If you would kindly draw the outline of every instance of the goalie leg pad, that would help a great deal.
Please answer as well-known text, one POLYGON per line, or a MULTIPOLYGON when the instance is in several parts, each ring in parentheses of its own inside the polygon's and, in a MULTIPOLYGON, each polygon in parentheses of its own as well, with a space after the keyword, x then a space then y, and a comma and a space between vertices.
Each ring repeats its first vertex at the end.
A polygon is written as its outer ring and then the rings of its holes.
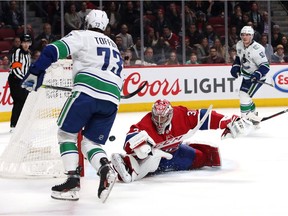
POLYGON ((209 146, 211 145, 201 144, 195 144, 193 143, 188 145, 195 149, 196 153, 196 155, 191 168, 193 169, 200 168, 204 166, 216 167, 220 167, 221 165, 221 161, 219 151, 217 147, 209 146))
POLYGON ((160 165, 158 170, 161 172, 170 171, 190 170, 191 168, 191 166, 195 158, 195 149, 185 144, 180 144, 178 149, 174 152, 173 153, 173 158, 170 160, 165 159, 161 160, 160 165))
MULTIPOLYGON (((121 180, 126 183, 128 183, 132 181, 132 177, 130 172, 129 174, 129 169, 131 173, 132 169, 133 171, 132 166, 130 160, 129 155, 125 156, 125 162, 123 156, 119 154, 115 153, 111 155, 111 162, 114 168, 118 174, 119 181, 120 180, 121 180)), ((131 155, 130 157, 132 157, 131 155)))

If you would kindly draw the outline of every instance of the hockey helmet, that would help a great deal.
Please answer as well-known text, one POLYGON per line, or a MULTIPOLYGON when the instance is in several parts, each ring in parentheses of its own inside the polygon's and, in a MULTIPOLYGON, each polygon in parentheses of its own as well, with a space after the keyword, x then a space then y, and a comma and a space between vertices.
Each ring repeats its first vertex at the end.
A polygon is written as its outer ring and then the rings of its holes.
POLYGON ((106 28, 109 22, 109 20, 105 11, 99 10, 91 10, 85 18, 85 29, 89 29, 96 28, 102 30, 100 31, 104 31, 106 28))
POLYGON ((242 40, 242 34, 250 34, 251 35, 251 39, 253 39, 254 35, 254 29, 250 26, 245 26, 241 29, 240 33, 240 37, 242 40))
POLYGON ((30 35, 28 34, 23 34, 20 38, 21 42, 28 42, 32 43, 32 39, 30 35))
POLYGON ((164 134, 165 130, 168 125, 170 125, 173 115, 173 108, 168 100, 164 99, 160 99, 155 102, 152 107, 152 120, 154 124, 156 127, 158 134, 164 134))

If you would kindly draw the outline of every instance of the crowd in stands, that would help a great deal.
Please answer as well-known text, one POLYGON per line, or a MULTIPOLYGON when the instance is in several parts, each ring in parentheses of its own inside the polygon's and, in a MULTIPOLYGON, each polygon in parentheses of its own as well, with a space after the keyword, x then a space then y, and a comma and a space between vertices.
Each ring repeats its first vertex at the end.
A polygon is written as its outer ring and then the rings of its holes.
MULTIPOLYGON (((224 1, 216 1, 212 0, 204 1, 185 1, 184 11, 185 15, 185 46, 182 45, 182 26, 181 1, 143 1, 143 16, 144 36, 143 41, 140 34, 140 1, 102 1, 102 6, 109 18, 109 24, 105 32, 117 45, 123 57, 125 66, 142 65, 168 65, 191 64, 207 64, 232 63, 236 54, 235 45, 240 39, 240 31, 243 26, 248 25, 252 26, 255 31, 254 40, 262 44, 265 48, 268 59, 273 63, 288 62, 288 47, 287 36, 281 32, 281 28, 277 23, 271 22, 269 29, 268 18, 268 12, 260 10, 257 1, 227 1, 229 30, 228 35, 228 52, 226 57, 224 14, 224 1), (269 30, 271 33, 271 44, 268 43, 269 30), (144 63, 140 58, 143 51, 144 63), (185 59, 181 54, 185 52, 185 59), (143 42, 144 48, 140 49, 143 42)), ((35 36, 31 23, 25 26, 27 33, 31 35, 33 42, 31 49, 32 57, 36 59, 46 45, 60 38, 61 30, 61 14, 60 1, 41 1, 37 4, 42 7, 42 17, 45 21, 42 26, 43 30, 41 34, 35 36)), ((23 14, 19 7, 23 3, 16 1, 2 1, 0 5, 0 28, 12 28, 15 32, 15 36, 11 41, 11 49, 9 53, 1 54, 1 65, 6 62, 13 49, 19 45, 19 36, 24 33, 23 14)), ((73 30, 83 29, 85 17, 91 10, 99 8, 99 1, 64 1, 64 7, 65 35, 73 30)))

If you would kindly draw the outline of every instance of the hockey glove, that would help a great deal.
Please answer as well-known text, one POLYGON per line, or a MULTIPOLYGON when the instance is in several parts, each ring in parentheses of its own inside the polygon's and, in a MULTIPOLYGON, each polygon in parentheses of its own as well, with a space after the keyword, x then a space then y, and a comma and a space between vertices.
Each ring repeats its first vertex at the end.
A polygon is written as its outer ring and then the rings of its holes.
POLYGON ((255 72, 251 74, 250 78, 252 83, 256 83, 262 78, 262 74, 258 71, 255 71, 255 72))
POLYGON ((156 145, 154 141, 148 134, 146 131, 141 131, 135 135, 128 140, 125 145, 126 145, 127 149, 126 148, 124 149, 128 152, 126 153, 130 153, 134 152, 140 160, 146 158, 150 153, 151 155, 152 147, 156 145))
POLYGON ((233 66, 230 71, 231 75, 235 78, 238 78, 240 73, 240 66, 238 65, 233 65, 233 66))
POLYGON ((21 87, 26 89, 30 92, 33 91, 37 91, 37 90, 42 84, 44 79, 45 71, 39 71, 39 72, 34 74, 32 71, 33 69, 33 65, 32 65, 29 70, 28 72, 24 77, 22 81, 21 87))

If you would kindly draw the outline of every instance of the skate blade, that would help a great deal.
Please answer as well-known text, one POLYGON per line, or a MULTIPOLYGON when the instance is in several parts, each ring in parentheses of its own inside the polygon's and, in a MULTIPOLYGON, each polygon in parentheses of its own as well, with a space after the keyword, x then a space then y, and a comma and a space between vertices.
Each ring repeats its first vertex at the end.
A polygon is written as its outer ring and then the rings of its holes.
POLYGON ((52 191, 51 197, 54 199, 61 200, 75 201, 79 200, 79 191, 70 191, 64 192, 52 191))
POLYGON ((101 199, 102 203, 105 203, 107 199, 108 198, 111 191, 116 181, 117 177, 116 172, 115 174, 111 174, 109 177, 108 181, 109 187, 108 187, 104 190, 102 192, 100 196, 100 201, 101 199))

